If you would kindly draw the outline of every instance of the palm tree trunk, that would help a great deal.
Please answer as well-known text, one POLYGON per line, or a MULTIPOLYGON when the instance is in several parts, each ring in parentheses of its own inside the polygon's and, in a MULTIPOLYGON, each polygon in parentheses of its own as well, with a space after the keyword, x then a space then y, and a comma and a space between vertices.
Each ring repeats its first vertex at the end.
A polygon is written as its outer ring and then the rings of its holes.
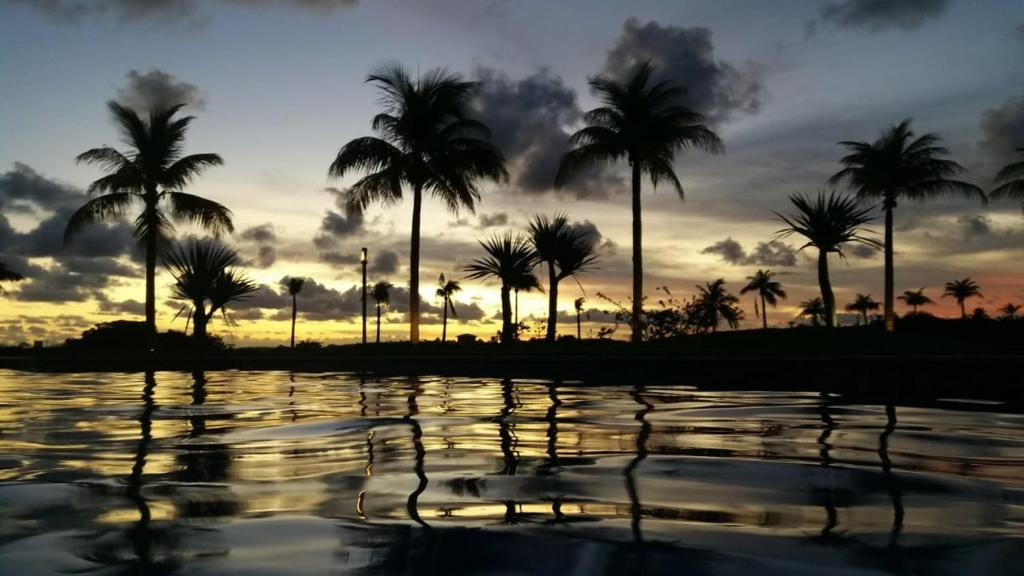
POLYGON ((410 342, 416 344, 419 340, 420 307, 419 286, 420 241, 422 194, 422 184, 416 183, 414 187, 413 209, 410 250, 409 314, 410 328, 410 342))
POLYGON ((193 315, 193 338, 202 341, 207 338, 207 328, 209 317, 205 311, 201 306, 197 306, 193 315))
POLYGON ((866 326, 868 325, 868 321, 867 310, 865 307, 862 311, 863 319, 863 325, 866 326))
POLYGON ((513 335, 511 301, 510 295, 511 289, 506 286, 502 286, 501 291, 502 315, 502 343, 507 345, 512 343, 513 335))
POLYGON ((965 308, 964 301, 962 298, 959 303, 961 308, 961 312, 962 320, 966 320, 966 313, 965 308))
POLYGON ((296 294, 293 294, 293 308, 292 312, 291 333, 291 338, 290 345, 291 349, 295 349, 295 332, 297 312, 297 299, 296 294))
POLYGON ((576 316, 577 330, 577 340, 581 340, 581 315, 580 310, 577 310, 576 316))
POLYGON ((442 343, 446 342, 446 329, 447 323, 448 309, 449 305, 447 295, 443 300, 443 320, 442 343))
POLYGON ((884 281, 885 285, 884 306, 885 328, 887 332, 893 332, 895 320, 894 303, 894 274, 893 251, 893 210, 896 205, 895 198, 887 194, 884 204, 885 217, 884 246, 884 281))
POLYGON ((376 338, 375 342, 379 344, 380 342, 380 334, 381 312, 381 306, 380 302, 376 302, 376 338))
POLYGON ((767 317, 765 299, 763 295, 761 295, 761 312, 763 323, 763 329, 767 329, 767 317))
POLYGON ((631 341, 637 343, 642 340, 643 288, 642 239, 641 202, 641 168, 638 162, 631 159, 632 171, 632 238, 633 280, 632 327, 631 341))
POLYGON ((558 280, 555 269, 555 264, 552 260, 548 262, 549 280, 549 305, 546 340, 554 342, 556 335, 557 307, 558 289, 558 280))
POLYGON ((835 326, 835 301, 829 277, 828 262, 828 252, 819 249, 818 268, 818 278, 825 310, 825 325, 830 328, 835 326))
POLYGON ((155 347, 157 330, 155 320, 155 278, 157 254, 158 223, 157 218, 157 204, 156 189, 147 190, 145 213, 144 217, 148 224, 149 232, 145 238, 146 256, 146 287, 145 318, 149 341, 149 349, 155 347))

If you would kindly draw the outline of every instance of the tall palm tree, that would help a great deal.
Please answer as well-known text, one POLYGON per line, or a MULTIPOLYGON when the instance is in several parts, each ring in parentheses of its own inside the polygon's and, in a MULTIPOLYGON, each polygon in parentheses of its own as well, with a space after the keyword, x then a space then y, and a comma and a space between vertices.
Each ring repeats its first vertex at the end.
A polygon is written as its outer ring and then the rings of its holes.
POLYGON ((761 311, 763 323, 763 328, 767 330, 767 312, 766 303, 776 307, 778 298, 786 299, 787 295, 779 282, 773 280, 773 273, 770 271, 759 270, 752 276, 748 276, 749 283, 739 291, 741 295, 751 292, 756 292, 761 302, 761 311))
POLYGON ((395 204, 403 198, 403 185, 411 188, 413 196, 410 253, 409 313, 411 342, 418 343, 420 312, 419 279, 421 210, 423 193, 428 193, 442 201, 450 211, 457 211, 461 206, 473 211, 479 198, 478 181, 483 180, 503 181, 507 179, 503 155, 490 141, 490 132, 484 124, 468 117, 471 99, 476 90, 476 83, 465 81, 462 76, 444 69, 434 69, 416 78, 399 65, 386 65, 370 74, 366 81, 377 85, 384 110, 373 118, 372 128, 379 136, 356 138, 343 146, 329 168, 329 177, 340 178, 353 171, 364 172, 364 176, 348 189, 345 199, 349 213, 364 210, 372 203, 395 204))
POLYGON ((556 335, 558 288, 560 280, 570 277, 577 277, 591 269, 597 259, 595 242, 592 237, 585 235, 578 229, 570 225, 566 214, 556 214, 554 218, 538 215, 530 222, 530 239, 539 261, 547 264, 549 280, 548 296, 549 300, 546 339, 554 342, 556 335))
POLYGON ((724 320, 731 328, 736 329, 742 317, 742 310, 738 307, 739 300, 736 296, 729 293, 726 288, 724 279, 720 278, 711 283, 707 283, 703 286, 697 285, 698 291, 696 301, 698 309, 704 314, 709 328, 715 332, 720 321, 724 320))
POLYGON ((577 340, 581 340, 581 316, 583 308, 583 305, 586 299, 583 297, 578 297, 574 302, 574 306, 576 314, 577 334, 577 340))
POLYGON ((718 154, 724 149, 717 135, 703 123, 704 118, 681 104, 686 89, 670 81, 652 81, 653 67, 648 63, 639 66, 628 80, 622 83, 599 76, 588 83, 603 105, 584 114, 586 125, 569 139, 573 147, 562 159, 555 180, 556 189, 566 185, 571 178, 588 167, 601 166, 614 161, 627 160, 632 171, 632 250, 633 268, 632 341, 638 342, 642 339, 643 287, 641 197, 641 178, 646 174, 654 187, 666 180, 682 198, 683 189, 672 164, 677 150, 695 148, 718 154))
POLYGON ((881 198, 885 217, 884 248, 884 270, 885 280, 884 313, 886 330, 892 332, 895 324, 893 243, 894 239, 893 212, 900 199, 923 200, 945 194, 976 196, 985 201, 984 193, 977 186, 950 178, 963 172, 964 168, 954 161, 944 158, 950 151, 939 145, 941 138, 929 133, 916 138, 908 119, 886 131, 874 142, 843 141, 838 143, 850 152, 840 160, 844 167, 829 179, 832 184, 847 182, 860 198, 881 198))
POLYGON ((304 278, 298 277, 292 277, 287 280, 287 285, 288 291, 292 298, 291 338, 290 341, 291 350, 295 348, 295 333, 297 314, 297 296, 301 291, 304 285, 304 278))
POLYGON ((449 310, 453 318, 458 318, 454 307, 452 298, 455 293, 461 291, 461 287, 458 281, 450 279, 446 280, 444 274, 441 274, 439 278, 438 287, 436 291, 436 296, 442 299, 443 319, 442 342, 446 342, 446 329, 449 310))
POLYGON ((916 316, 918 313, 918 308, 925 305, 935 304, 928 296, 924 294, 924 288, 922 288, 917 291, 906 290, 903 294, 897 298, 902 301, 907 305, 912 307, 912 314, 916 316))
POLYGON ((393 286, 388 282, 382 281, 374 284, 373 288, 371 289, 370 296, 375 300, 376 308, 376 343, 380 343, 380 334, 381 316, 382 308, 386 308, 390 303, 390 290, 393 286))
POLYGON ((518 298, 520 291, 529 293, 535 289, 543 291, 536 276, 532 274, 521 276, 512 282, 511 286, 514 297, 514 305, 513 309, 514 325, 519 327, 518 298))
MULTIPOLYGON (((16 282, 24 280, 23 276, 9 269, 6 264, 0 262, 0 282, 16 282)), ((0 294, 4 294, 6 293, 1 284, 0 287, 0 294)))
POLYGON ((182 149, 188 128, 194 118, 190 116, 176 117, 182 104, 152 109, 147 120, 142 118, 133 110, 112 101, 107 104, 127 148, 125 152, 106 146, 88 150, 75 158, 78 163, 98 164, 107 174, 91 183, 88 189, 89 194, 101 194, 89 200, 69 218, 63 239, 67 243, 85 226, 91 223, 122 217, 136 203, 142 204, 142 211, 134 222, 134 240, 145 248, 146 262, 146 293, 145 310, 147 329, 155 336, 155 273, 159 248, 169 240, 173 232, 172 220, 196 224, 216 235, 233 232, 232 213, 219 203, 181 191, 207 168, 224 164, 219 155, 210 153, 182 156, 182 149))
POLYGON ((175 298, 188 302, 183 310, 188 307, 193 327, 193 336, 200 340, 206 338, 208 325, 216 313, 220 311, 227 321, 226 307, 230 303, 247 299, 256 289, 258 285, 233 268, 240 262, 237 252, 215 241, 202 239, 179 244, 165 251, 163 257, 166 265, 175 281, 172 288, 175 298))
POLYGON ((799 315, 810 318, 812 325, 816 327, 822 325, 827 317, 827 309, 821 296, 800 302, 800 311, 799 315))
POLYGON ((969 277, 946 283, 944 292, 941 297, 951 297, 955 299, 961 308, 961 316, 962 320, 966 320, 967 316, 965 308, 965 300, 971 297, 982 297, 983 295, 980 290, 980 286, 969 277))
POLYGON ((818 248, 818 279, 825 311, 825 325, 831 328, 835 325, 836 305, 829 276, 828 255, 834 252, 844 259, 843 244, 856 243, 878 248, 878 242, 864 235, 869 231, 862 227, 873 219, 869 215, 870 208, 860 206, 856 199, 838 195, 834 192, 827 195, 821 191, 814 199, 798 194, 791 195, 790 200, 797 210, 795 215, 789 216, 775 213, 787 226, 777 232, 777 238, 784 238, 794 234, 802 235, 807 241, 800 249, 812 247, 818 248))
POLYGON ((878 310, 880 306, 879 302, 874 301, 870 294, 866 294, 868 295, 857 293, 854 301, 846 305, 845 310, 852 312, 857 312, 861 314, 865 327, 868 323, 868 312, 878 310))
MULTIPOLYGON (((1003 183, 993 190, 990 195, 991 199, 996 200, 1007 198, 1018 200, 1024 200, 1024 161, 1012 163, 1002 168, 996 177, 996 183, 1003 183)), ((1020 152, 1024 154, 1024 147, 1016 149, 1020 152)))
POLYGON ((473 261, 463 269, 468 273, 467 278, 474 279, 497 278, 501 283, 502 325, 501 339, 503 343, 510 344, 515 338, 515 328, 512 321, 511 300, 511 292, 514 286, 530 285, 539 288, 539 282, 533 272, 537 262, 536 255, 528 239, 523 235, 506 232, 502 234, 497 234, 480 243, 488 256, 473 261))

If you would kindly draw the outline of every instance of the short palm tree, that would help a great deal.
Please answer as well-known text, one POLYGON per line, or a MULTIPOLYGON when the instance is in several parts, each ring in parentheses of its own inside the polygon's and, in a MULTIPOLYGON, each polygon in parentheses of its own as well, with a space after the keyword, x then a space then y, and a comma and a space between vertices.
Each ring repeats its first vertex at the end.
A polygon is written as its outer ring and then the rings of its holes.
POLYGON ((476 84, 444 69, 431 70, 416 79, 400 66, 390 64, 370 74, 367 79, 379 89, 384 110, 373 118, 372 128, 379 136, 356 138, 343 146, 329 168, 329 177, 340 178, 353 171, 367 173, 347 190, 346 201, 349 212, 362 211, 375 201, 390 206, 403 198, 403 185, 411 188, 413 197, 410 254, 409 313, 411 342, 418 343, 420 312, 419 278, 421 209, 423 193, 427 193, 441 200, 449 210, 456 211, 463 206, 472 212, 479 198, 478 181, 483 180, 501 181, 507 179, 503 155, 490 141, 490 132, 484 124, 468 117, 476 84))
POLYGON ((145 248, 146 266, 146 297, 145 306, 146 324, 151 334, 155 334, 155 276, 158 253, 174 232, 171 220, 196 224, 216 235, 233 232, 232 213, 221 204, 181 191, 206 169, 224 163, 219 155, 210 153, 182 156, 182 147, 192 116, 175 117, 182 105, 153 109, 145 120, 131 109, 112 101, 107 104, 128 150, 124 152, 106 146, 85 151, 75 159, 80 163, 98 164, 107 175, 94 181, 88 188, 89 194, 102 194, 89 200, 71 216, 66 226, 64 239, 67 243, 85 226, 91 223, 122 217, 135 203, 142 204, 142 211, 134 222, 134 240, 145 248))
MULTIPOLYGON (((996 200, 1007 198, 1018 200, 1024 200, 1024 161, 1012 163, 1002 168, 996 177, 996 182, 1002 184, 991 192, 990 198, 996 200)), ((1020 152, 1024 154, 1024 147, 1016 149, 1020 152)))
POLYGON ((597 259, 595 241, 570 225, 566 214, 556 214, 553 218, 537 215, 530 223, 530 239, 539 261, 547 264, 549 281, 548 292, 549 301, 546 339, 554 342, 556 335, 558 290, 560 281, 569 277, 575 278, 591 269, 597 259))
POLYGON ((257 285, 234 268, 240 262, 237 252, 213 240, 201 239, 175 245, 163 254, 165 264, 174 279, 173 292, 175 298, 188 302, 182 310, 188 309, 193 328, 193 337, 205 340, 209 323, 217 312, 221 312, 227 322, 227 307, 230 303, 247 299, 257 290, 257 285))
POLYGON ((880 306, 879 302, 874 301, 870 294, 867 295, 858 293, 854 301, 846 305, 845 310, 860 313, 864 323, 865 327, 868 323, 868 312, 878 310, 880 306))
POLYGON ((503 234, 497 234, 480 243, 487 253, 486 257, 475 260, 465 267, 468 279, 497 278, 501 283, 502 325, 501 339, 503 343, 510 344, 515 338, 516 331, 512 320, 511 299, 511 292, 514 286, 524 286, 531 285, 539 288, 539 283, 533 271, 537 263, 536 255, 527 237, 523 235, 507 232, 503 234))
POLYGON ((385 308, 390 305, 390 290, 393 286, 388 282, 382 281, 374 284, 369 295, 375 300, 376 310, 376 343, 380 343, 380 332, 382 308, 385 308))
POLYGON ((736 296, 729 293, 726 288, 724 279, 720 278, 711 283, 707 283, 703 286, 697 285, 698 293, 696 298, 697 308, 706 318, 708 327, 715 332, 720 321, 725 321, 731 328, 736 329, 742 317, 742 310, 738 307, 739 300, 736 296))
POLYGON ((838 143, 850 152, 840 161, 845 167, 831 177, 830 183, 847 182, 860 198, 881 198, 885 219, 884 244, 884 270, 885 280, 884 313, 886 330, 891 332, 895 326, 893 245, 894 237, 893 212, 900 199, 923 200, 942 195, 952 194, 978 197, 984 201, 984 193, 977 186, 951 178, 965 171, 963 167, 954 161, 944 158, 950 152, 939 144, 941 139, 933 134, 925 134, 916 138, 908 119, 884 132, 875 142, 846 141, 838 143))
POLYGON ((870 208, 860 206, 855 198, 820 192, 814 199, 798 194, 791 195, 790 200, 797 210, 796 214, 791 216, 775 213, 787 226, 777 232, 777 238, 784 238, 796 233, 808 240, 800 249, 812 247, 818 248, 818 279, 825 311, 825 325, 832 328, 835 324, 835 300, 829 276, 828 255, 834 252, 844 259, 843 246, 849 242, 878 248, 879 242, 864 235, 869 231, 862 227, 873 219, 868 215, 870 208))
POLYGON ((965 302, 968 298, 975 297, 982 297, 983 295, 980 290, 980 286, 974 281, 968 277, 961 280, 952 281, 947 283, 942 297, 951 297, 956 300, 961 309, 961 316, 962 320, 966 320, 967 316, 965 308, 965 302))
POLYGON ((591 79, 589 83, 603 105, 586 113, 583 117, 587 125, 572 135, 570 142, 574 147, 562 158, 555 180, 556 189, 566 185, 571 178, 588 167, 601 166, 614 161, 627 160, 632 171, 632 248, 633 270, 632 319, 632 341, 638 342, 642 339, 643 292, 641 186, 643 175, 649 177, 654 188, 663 181, 669 183, 682 198, 683 188, 675 172, 673 162, 677 151, 694 148, 714 153, 722 152, 723 146, 717 135, 703 123, 703 117, 682 105, 685 88, 668 81, 651 81, 654 70, 649 63, 638 66, 629 79, 622 83, 600 77, 591 79))
POLYGON ((585 297, 578 297, 574 302, 574 306, 576 314, 577 334, 577 340, 581 340, 581 316, 583 309, 583 305, 585 302, 585 297))
POLYGON ((461 291, 461 287, 458 281, 450 279, 446 280, 444 274, 441 274, 439 278, 438 287, 435 293, 437 297, 442 299, 443 319, 442 342, 446 342, 446 330, 449 310, 453 318, 458 318, 454 307, 452 298, 455 293, 461 291))
POLYGON ((827 316, 827 309, 821 296, 800 302, 800 316, 804 316, 809 318, 813 326, 817 327, 824 323, 827 316))
POLYGON ((912 315, 917 315, 919 307, 926 305, 935 304, 928 296, 924 294, 924 287, 916 291, 907 290, 897 299, 902 301, 907 305, 912 307, 912 315))
POLYGON ((1007 319, 1014 319, 1021 308, 1021 306, 1013 303, 1008 303, 999 309, 1002 314, 1002 318, 1007 319))
POLYGON ((298 277, 292 277, 287 280, 288 293, 292 298, 291 338, 290 341, 290 346, 293 350, 295 346, 295 334, 297 314, 297 296, 301 291, 305 282, 304 278, 298 277))
POLYGON ((741 295, 751 292, 755 292, 760 299, 761 303, 761 311, 763 323, 763 328, 767 330, 767 311, 766 304, 777 306, 778 298, 786 299, 787 295, 778 281, 773 280, 773 273, 770 271, 759 270, 752 276, 746 277, 749 281, 747 285, 739 291, 741 295))
MULTIPOLYGON (((4 263, 0 263, 0 282, 16 282, 21 281, 24 279, 22 275, 10 270, 4 263)), ((0 284, 0 294, 4 294, 6 293, 0 284)))

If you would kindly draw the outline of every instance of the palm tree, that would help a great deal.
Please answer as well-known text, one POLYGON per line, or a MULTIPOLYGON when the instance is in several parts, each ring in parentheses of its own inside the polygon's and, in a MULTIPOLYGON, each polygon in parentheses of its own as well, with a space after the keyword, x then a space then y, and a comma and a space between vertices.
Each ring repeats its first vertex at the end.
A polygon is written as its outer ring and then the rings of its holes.
POLYGON ((232 302, 244 300, 257 290, 257 285, 233 268, 240 262, 237 252, 215 241, 202 239, 175 245, 164 253, 164 261, 175 281, 173 285, 174 298, 188 302, 182 311, 188 308, 193 327, 193 336, 201 340, 206 338, 208 324, 219 310, 227 321, 226 306, 232 302))
POLYGON ((853 312, 859 312, 862 316, 864 325, 868 325, 868 312, 878 310, 880 306, 879 302, 874 301, 870 294, 867 295, 858 293, 854 301, 846 305, 845 310, 853 312))
POLYGON ((934 303, 928 296, 924 294, 924 288, 922 288, 917 291, 906 290, 903 294, 897 298, 902 301, 907 305, 912 307, 912 314, 916 316, 918 313, 918 308, 925 305, 934 304, 934 303))
POLYGON ((535 289, 543 291, 537 278, 531 273, 520 277, 512 281, 511 287, 514 295, 514 325, 519 327, 518 301, 518 296, 520 291, 527 292, 531 292, 535 289))
MULTIPOLYGON (((23 281, 23 276, 9 269, 6 264, 0 262, 0 282, 10 281, 11 282, 23 281)), ((6 293, 1 284, 0 287, 0 294, 4 294, 6 293)))
POLYGON ((591 269, 597 259, 595 243, 593 239, 570 225, 566 214, 556 214, 554 218, 537 215, 530 223, 530 239, 539 261, 547 264, 549 280, 549 300, 546 339, 554 342, 556 335, 558 287, 560 281, 571 276, 575 278, 591 269))
POLYGON ((577 340, 581 340, 581 314, 583 309, 583 305, 585 301, 585 297, 578 297, 574 302, 574 306, 576 313, 577 335, 577 340))
MULTIPOLYGON (((991 192, 990 199, 997 200, 1004 198, 1011 198, 1017 200, 1024 200, 1024 160, 1019 162, 1011 163, 1000 170, 996 177, 996 183, 1003 183, 991 192)), ((1024 153, 1024 147, 1016 149, 1020 152, 1024 153)))
POLYGON ((786 299, 787 295, 778 281, 772 280, 773 274, 771 271, 758 270, 753 276, 748 276, 749 283, 739 291, 741 295, 751 292, 756 292, 761 301, 761 311, 763 323, 763 328, 767 330, 767 312, 766 303, 776 307, 778 298, 786 299))
POLYGON ((1016 315, 1021 308, 1021 306, 1013 303, 1008 303, 998 310, 1002 313, 1002 318, 1007 319, 1014 319, 1016 315))
POLYGON ((943 157, 949 154, 948 150, 940 145, 940 138, 933 134, 925 134, 916 138, 908 119, 886 131, 874 143, 850 141, 839 142, 851 152, 840 161, 845 167, 830 178, 830 183, 847 182, 860 198, 881 198, 885 216, 884 253, 885 284, 884 311, 886 331, 894 331, 895 319, 894 305, 893 212, 899 199, 922 200, 945 194, 976 195, 984 201, 985 197, 981 189, 968 183, 950 178, 965 171, 961 165, 943 157))
POLYGON ((287 280, 287 285, 288 291, 292 298, 291 340, 290 341, 291 350, 295 348, 295 333, 297 313, 297 296, 301 291, 304 285, 304 278, 296 277, 292 277, 287 280))
POLYGON ((725 320, 731 328, 736 329, 742 317, 742 310, 738 307, 739 299, 727 291, 724 279, 720 278, 711 283, 707 283, 703 286, 697 285, 698 293, 696 300, 697 308, 704 315, 708 327, 715 333, 720 320, 725 320))
POLYGON ((375 300, 376 308, 376 343, 380 343, 380 334, 381 316, 382 308, 386 308, 390 303, 390 290, 393 286, 389 282, 384 281, 375 283, 369 295, 375 300))
POLYGON ((834 297, 829 276, 828 261, 828 253, 835 253, 844 258, 843 245, 847 243, 857 243, 878 248, 878 242, 863 235, 868 231, 862 227, 873 219, 868 215, 870 208, 859 206, 855 199, 838 195, 834 192, 826 196, 824 192, 820 192, 814 199, 797 194, 791 195, 790 200, 797 209, 797 214, 791 216, 775 213, 787 226, 777 232, 777 238, 784 238, 795 233, 805 237, 808 241, 800 249, 812 247, 818 248, 818 279, 825 311, 825 324, 829 327, 834 327, 836 310, 834 297))
POLYGON ((342 178, 352 170, 367 173, 349 188, 345 198, 349 212, 363 211, 372 203, 395 204, 403 198, 403 186, 411 187, 413 195, 410 255, 409 311, 411 343, 419 341, 420 300, 419 290, 420 222, 423 193, 428 193, 442 201, 450 211, 457 211, 461 206, 473 211, 479 198, 478 181, 485 179, 500 181, 507 179, 503 155, 490 141, 490 132, 484 124, 468 117, 471 99, 476 89, 476 83, 465 81, 462 76, 444 69, 432 70, 415 79, 399 65, 387 65, 370 74, 366 80, 378 86, 384 111, 373 118, 372 127, 379 137, 358 137, 343 146, 329 168, 329 177, 342 178))
POLYGON ((583 116, 587 126, 573 134, 569 142, 575 147, 562 158, 555 180, 555 188, 563 187, 575 175, 587 168, 625 159, 630 164, 632 175, 632 257, 633 261, 632 342, 638 342, 642 339, 643 289, 641 197, 641 178, 646 174, 654 187, 666 180, 682 198, 683 189, 673 166, 675 154, 680 149, 698 148, 713 153, 722 152, 723 146, 717 135, 703 123, 704 118, 681 104, 686 89, 669 81, 652 82, 653 67, 648 63, 639 66, 630 78, 623 83, 600 77, 590 79, 589 84, 603 105, 588 112, 583 116))
POLYGON ((497 234, 485 241, 479 242, 487 253, 487 257, 475 260, 465 267, 469 279, 495 278, 501 281, 502 325, 502 343, 509 344, 515 339, 515 328, 512 321, 511 300, 511 292, 514 286, 530 286, 539 288, 539 282, 533 272, 537 262, 536 255, 528 239, 524 235, 507 232, 503 234, 497 234))
POLYGON ((821 296, 800 302, 800 311, 799 315, 809 317, 813 326, 818 327, 824 322, 827 317, 827 309, 821 296))
POLYGON ((452 299, 453 295, 462 290, 457 280, 446 280, 444 274, 441 274, 439 278, 438 287, 436 291, 436 296, 442 299, 443 317, 442 343, 446 341, 446 332, 448 313, 450 310, 452 317, 457 318, 452 299))
POLYGON ((952 297, 956 300, 960 307, 962 320, 966 320, 967 316, 965 308, 965 300, 971 297, 982 297, 983 295, 980 290, 980 286, 970 278, 968 277, 961 280, 946 283, 944 292, 941 297, 952 297))
POLYGON ((210 153, 182 156, 182 145, 193 116, 175 117, 183 104, 151 110, 147 121, 143 119, 133 110, 112 101, 107 104, 128 150, 124 152, 106 146, 88 150, 77 157, 75 162, 99 165, 107 175, 96 180, 87 188, 90 194, 102 194, 89 200, 70 217, 65 230, 64 241, 68 242, 85 226, 91 223, 122 217, 137 201, 144 208, 134 222, 134 239, 146 249, 146 294, 145 311, 147 328, 152 335, 156 334, 155 311, 155 275, 158 251, 170 238, 173 232, 172 220, 196 224, 216 235, 233 232, 232 213, 221 204, 181 191, 207 168, 224 164, 219 155, 210 153))

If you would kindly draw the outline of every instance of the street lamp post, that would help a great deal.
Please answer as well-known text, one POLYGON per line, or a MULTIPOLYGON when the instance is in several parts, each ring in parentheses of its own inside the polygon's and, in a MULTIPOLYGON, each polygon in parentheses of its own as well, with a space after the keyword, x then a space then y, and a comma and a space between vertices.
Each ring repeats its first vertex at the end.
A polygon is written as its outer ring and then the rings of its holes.
POLYGON ((367 247, 362 247, 360 258, 362 269, 362 293, 361 297, 362 313, 362 343, 367 344, 367 259, 367 247))

